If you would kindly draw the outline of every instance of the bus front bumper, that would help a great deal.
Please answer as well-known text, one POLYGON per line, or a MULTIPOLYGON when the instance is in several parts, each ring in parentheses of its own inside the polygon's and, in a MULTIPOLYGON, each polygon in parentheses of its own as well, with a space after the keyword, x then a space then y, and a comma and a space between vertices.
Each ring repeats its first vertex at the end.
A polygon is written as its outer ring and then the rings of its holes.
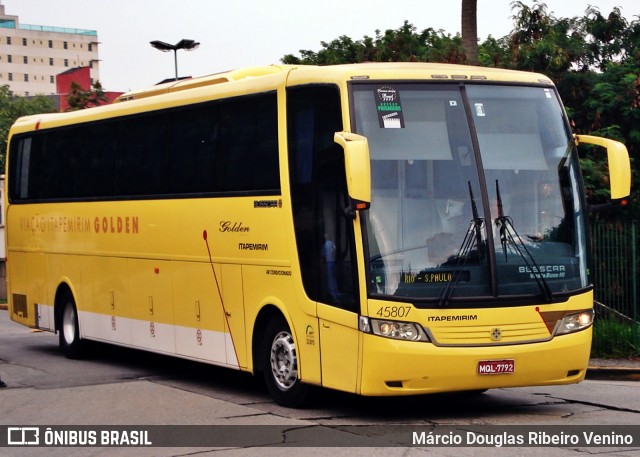
POLYGON ((589 359, 592 334, 592 327, 579 332, 556 337, 546 342, 498 346, 468 347, 438 347, 430 343, 399 341, 363 333, 363 352, 360 393, 364 395, 376 396, 409 395, 429 393, 482 390, 495 388, 569 384, 584 380, 589 359), (508 366, 510 372, 500 372, 503 366, 508 366))

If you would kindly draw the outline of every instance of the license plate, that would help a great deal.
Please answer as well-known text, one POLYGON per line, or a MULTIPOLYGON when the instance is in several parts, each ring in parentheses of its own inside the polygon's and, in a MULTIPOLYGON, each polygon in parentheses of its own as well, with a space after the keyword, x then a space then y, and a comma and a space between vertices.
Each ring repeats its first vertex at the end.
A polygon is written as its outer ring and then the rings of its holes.
POLYGON ((504 360, 486 360, 478 362, 477 371, 479 375, 507 374, 515 373, 515 361, 511 359, 506 359, 504 360))

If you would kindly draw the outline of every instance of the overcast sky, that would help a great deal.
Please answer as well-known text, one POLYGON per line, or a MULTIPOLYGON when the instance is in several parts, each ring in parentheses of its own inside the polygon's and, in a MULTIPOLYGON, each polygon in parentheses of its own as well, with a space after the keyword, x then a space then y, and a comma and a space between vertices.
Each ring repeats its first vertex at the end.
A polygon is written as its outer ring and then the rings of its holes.
MULTIPOLYGON (((98 31, 100 66, 100 79, 104 88, 110 91, 125 91, 149 86, 174 75, 173 53, 163 53, 148 45, 151 40, 159 40, 174 44, 184 38, 193 39, 202 44, 192 52, 178 51, 179 76, 200 76, 241 67, 278 63, 284 54, 298 54, 299 49, 320 50, 320 41, 329 41, 342 35, 358 40, 365 35, 374 36, 376 30, 397 29, 407 20, 421 30, 428 28, 441 29, 452 35, 460 32, 460 18, 461 0, 320 0, 316 1, 294 0, 66 0, 0 0, 5 7, 5 13, 19 16, 20 23, 89 29, 98 31)), ((478 32, 481 40, 488 36, 503 37, 513 29, 511 0, 478 0, 478 32)), ((640 0, 546 0, 547 7, 557 17, 582 16, 589 4, 596 4, 602 13, 608 15, 614 6, 619 6, 627 20, 637 19, 640 14, 640 0)), ((524 4, 533 5, 533 0, 523 0, 524 4)))

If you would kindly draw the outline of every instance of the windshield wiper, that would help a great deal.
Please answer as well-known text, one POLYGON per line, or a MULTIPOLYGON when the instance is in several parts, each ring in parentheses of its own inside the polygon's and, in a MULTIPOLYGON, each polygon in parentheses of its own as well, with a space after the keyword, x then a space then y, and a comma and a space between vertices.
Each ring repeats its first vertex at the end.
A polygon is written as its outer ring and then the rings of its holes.
POLYGON ((482 259, 483 255, 482 248, 482 228, 484 223, 484 219, 479 217, 477 206, 474 197, 470 181, 468 181, 468 186, 471 204, 473 218, 468 228, 459 251, 454 269, 452 273, 451 279, 441 294, 438 303, 439 308, 447 305, 462 275, 463 270, 472 253, 474 246, 476 249, 478 260, 482 259))
POLYGON ((541 271, 533 256, 529 251, 514 227, 512 219, 504 214, 498 179, 496 181, 496 192, 498 211, 498 216, 494 221, 499 230, 500 241, 505 258, 505 263, 508 263, 508 250, 510 245, 525 263, 530 270, 547 303, 552 303, 552 293, 547 282, 543 276, 541 271))

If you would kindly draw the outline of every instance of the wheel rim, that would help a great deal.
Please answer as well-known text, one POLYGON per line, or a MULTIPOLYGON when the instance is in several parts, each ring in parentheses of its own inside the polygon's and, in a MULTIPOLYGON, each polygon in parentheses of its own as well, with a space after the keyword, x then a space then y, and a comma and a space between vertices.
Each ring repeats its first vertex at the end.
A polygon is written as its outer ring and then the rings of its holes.
POLYGON ((75 313, 72 305, 68 304, 65 308, 63 315, 62 329, 65 341, 70 344, 74 341, 76 332, 76 328, 75 313))
POLYGON ((275 337, 271 346, 270 359, 271 371, 276 384, 279 389, 285 391, 293 387, 297 380, 298 375, 297 368, 297 359, 296 350, 292 336, 288 333, 283 331, 278 333, 275 337))

